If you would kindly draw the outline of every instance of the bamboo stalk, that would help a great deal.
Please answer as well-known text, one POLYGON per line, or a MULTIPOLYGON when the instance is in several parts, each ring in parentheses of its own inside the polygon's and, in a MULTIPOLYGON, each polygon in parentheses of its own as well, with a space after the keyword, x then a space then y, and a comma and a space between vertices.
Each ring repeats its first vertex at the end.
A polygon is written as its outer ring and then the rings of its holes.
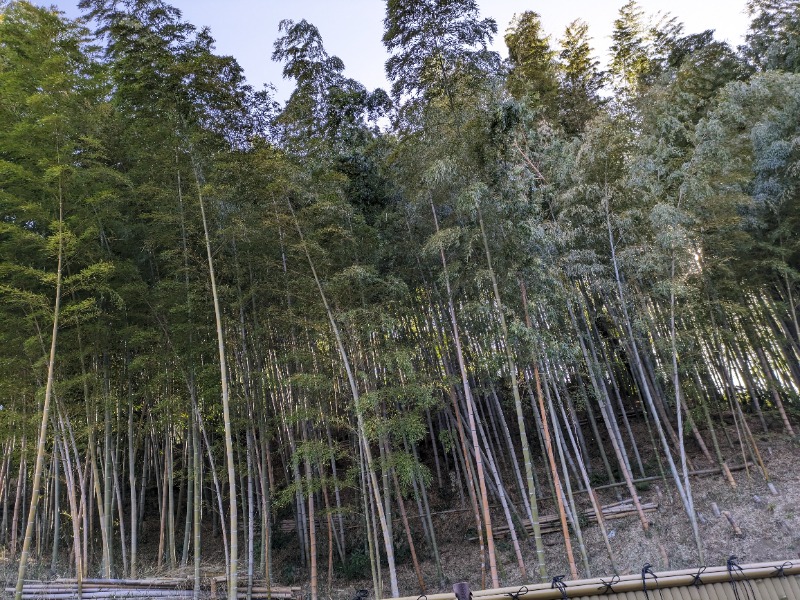
MULTIPOLYGON (((49 414, 53 391, 55 377, 54 373, 61 302, 62 278, 65 245, 63 237, 64 215, 63 184, 61 175, 58 177, 58 239, 58 259, 51 343, 47 367, 47 378, 38 439, 31 498, 28 516, 18 570, 18 578, 15 593, 16 600, 20 600, 28 561, 39 497, 41 479, 44 464, 45 446, 47 442, 47 430, 49 422, 49 414)), ((57 159, 60 151, 57 143, 56 147, 57 159)))
POLYGON ((562 495, 559 477, 552 448, 547 420, 542 393, 538 367, 534 367, 534 371, 536 384, 536 391, 545 438, 545 443, 556 490, 561 527, 563 534, 567 557, 572 577, 577 579, 577 570, 574 559, 564 508, 564 499, 562 495))
POLYGON ((734 532, 734 535, 738 537, 743 537, 743 533, 737 522, 729 511, 723 511, 720 513, 724 516, 731 526, 734 532))

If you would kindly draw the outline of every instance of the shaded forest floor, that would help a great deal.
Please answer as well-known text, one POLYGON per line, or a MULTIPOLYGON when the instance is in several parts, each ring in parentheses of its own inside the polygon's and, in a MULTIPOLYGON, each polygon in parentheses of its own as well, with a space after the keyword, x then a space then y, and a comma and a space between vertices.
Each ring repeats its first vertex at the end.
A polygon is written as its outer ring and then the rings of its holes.
MULTIPOLYGON (((730 555, 737 555, 740 563, 797 559, 800 555, 800 444, 781 435, 756 436, 771 479, 779 494, 773 496, 758 469, 734 471, 738 487, 733 490, 718 473, 691 478, 696 510, 701 516, 700 530, 707 565, 723 565, 730 555), (714 515, 713 503, 722 511, 730 512, 743 534, 737 535, 725 517, 714 515)), ((656 571, 700 566, 690 527, 679 497, 671 483, 659 480, 639 484, 641 502, 658 502, 658 511, 647 514, 652 527, 645 533, 636 516, 606 522, 619 574, 638 573, 648 561, 656 571)), ((471 510, 457 511, 458 494, 440 492, 432 483, 430 497, 446 585, 441 587, 415 511, 409 502, 409 517, 429 594, 449 590, 452 582, 468 581, 475 590, 482 587, 480 553, 475 531, 475 521, 471 510)), ((352 549, 344 568, 336 556, 330 591, 328 585, 326 530, 323 522, 319 529, 319 588, 321 597, 351 599, 357 589, 373 590, 366 555, 352 549)), ((300 585, 308 589, 308 571, 299 564, 296 534, 276 533, 273 563, 275 585, 300 585)), ((537 581, 533 537, 519 540, 528 570, 527 578, 521 575, 510 538, 497 538, 498 569, 503 587, 537 581)), ((140 577, 192 575, 191 561, 187 569, 157 570, 152 559, 158 548, 158 514, 147 518, 140 545, 140 577)), ((604 577, 614 573, 597 524, 582 525, 592 577, 604 577)), ((398 568, 401 595, 418 595, 419 588, 399 520, 396 529, 398 568)), ((225 573, 221 537, 212 535, 210 526, 203 534, 203 577, 211 577, 225 573)), ((561 534, 544 535, 548 576, 568 574, 569 570, 561 534)), ((57 576, 71 576, 68 569, 51 571, 48 560, 29 569, 29 579, 51 579, 57 576)), ((16 579, 16 562, 0 555, 0 575, 7 586, 16 579)), ((598 491, 602 505, 629 497, 623 487, 598 491)), ((549 499, 540 504, 540 514, 554 514, 557 506, 549 499)), ((692 459, 697 470, 711 467, 699 452, 692 459)), ((580 576, 586 577, 574 535, 574 553, 580 576)), ((575 494, 580 510, 591 508, 586 494, 575 494)), ((506 524, 499 507, 492 515, 495 526, 506 524)), ((655 459, 644 452, 642 459, 657 470, 655 459)), ((388 570, 383 568, 383 584, 388 596, 388 570)), ((731 453, 731 466, 744 462, 731 453)), ((544 472, 539 464, 538 472, 544 481, 544 472)))
MULTIPOLYGON (((730 555, 736 555, 740 563, 798 559, 800 555, 800 445, 784 436, 762 435, 757 438, 770 478, 779 493, 773 496, 758 468, 733 472, 738 488, 732 489, 720 474, 691 477, 696 511, 701 515, 700 531, 707 565, 724 565, 730 555), (715 516, 712 504, 732 515, 743 535, 737 535, 724 515, 715 516)), ((606 522, 619 574, 638 573, 648 561, 656 571, 701 566, 683 506, 673 484, 656 481, 648 484, 639 484, 641 502, 659 502, 658 510, 647 515, 651 525, 648 532, 642 530, 639 519, 635 516, 606 522)), ((439 586, 434 562, 426 550, 422 531, 415 531, 416 550, 424 556, 422 566, 428 593, 450 591, 450 583, 467 580, 475 590, 481 588, 481 563, 478 543, 467 539, 475 537, 475 522, 471 511, 434 516, 443 568, 449 583, 444 589, 439 586)), ((527 579, 521 576, 510 538, 497 539, 498 564, 502 586, 537 582, 533 537, 520 541, 528 572, 527 579)), ((590 524, 582 527, 592 577, 603 577, 614 574, 598 525, 590 524)), ((562 537, 559 533, 544 536, 548 576, 570 574, 562 537)), ((418 595, 419 587, 411 562, 409 558, 397 566, 401 595, 418 595)), ((367 578, 349 581, 334 576, 331 597, 351 598, 356 588, 372 589, 372 580, 367 578)), ((618 501, 615 490, 606 489, 598 492, 603 505, 618 501)), ((579 576, 585 576, 574 534, 572 540, 579 576)), ((320 567, 320 591, 326 591, 327 574, 324 559, 320 567)), ((713 467, 698 453, 693 459, 698 470, 713 467)), ((555 514, 556 508, 552 501, 545 501, 540 508, 540 513, 555 514)), ((587 495, 579 494, 575 499, 583 510, 591 508, 587 495)), ((502 513, 498 508, 493 514, 493 524, 505 524, 502 513)), ((729 461, 732 466, 743 462, 740 454, 729 461)), ((437 509, 443 509, 444 499, 436 498, 437 509)), ((384 569, 384 586, 388 588, 388 572, 384 569)), ((623 498, 628 497, 623 488, 617 488, 623 498)))

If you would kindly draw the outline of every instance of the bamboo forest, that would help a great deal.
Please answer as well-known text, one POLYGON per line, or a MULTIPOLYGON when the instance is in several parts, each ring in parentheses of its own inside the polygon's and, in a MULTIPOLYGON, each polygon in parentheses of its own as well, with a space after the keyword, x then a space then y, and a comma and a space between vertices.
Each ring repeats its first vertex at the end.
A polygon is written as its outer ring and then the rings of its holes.
MULTIPOLYGON (((188 582, 183 598, 202 597, 209 577, 227 598, 383 598, 442 592, 459 580, 481 589, 640 572, 645 561, 660 569, 722 564, 733 553, 752 561, 798 559, 800 541, 800 1, 747 0, 748 27, 738 47, 681 25, 680 15, 650 14, 632 0, 608 11, 611 39, 596 38, 580 18, 552 36, 533 2, 503 29, 471 0, 386 0, 382 36, 390 89, 370 89, 346 75, 343 61, 326 50, 319 28, 307 20, 275 20, 271 56, 293 87, 287 101, 248 83, 236 58, 216 53, 212 30, 191 24, 165 0, 80 0, 80 19, 24 0, 4 0, 0 5, 0 557, 5 589, 19 598, 75 598, 63 590, 39 596, 22 589, 33 581, 85 581, 181 577, 188 582), (495 38, 507 47, 507 59, 490 48, 495 38)), ((83 590, 90 598, 127 597, 83 590)))

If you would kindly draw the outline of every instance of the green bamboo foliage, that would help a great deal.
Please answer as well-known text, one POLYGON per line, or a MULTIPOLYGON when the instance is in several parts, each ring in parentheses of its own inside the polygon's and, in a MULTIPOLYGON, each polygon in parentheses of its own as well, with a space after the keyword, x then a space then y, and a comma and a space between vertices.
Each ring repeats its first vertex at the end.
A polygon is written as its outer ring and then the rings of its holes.
POLYGON ((281 22, 273 55, 296 86, 284 106, 248 85, 235 58, 216 55, 210 31, 194 27, 163 0, 82 1, 96 31, 23 1, 0 7, 0 495, 0 542, 18 570, 17 588, 49 567, 59 576, 131 578, 189 568, 199 598, 207 564, 224 568, 231 599, 300 580, 317 599, 354 580, 371 582, 375 598, 439 591, 454 576, 443 515, 461 515, 475 532, 457 550, 476 562, 473 587, 513 585, 569 567, 572 578, 626 566, 602 516, 601 505, 629 495, 643 531, 651 527, 636 485, 656 479, 687 513, 680 534, 694 541, 698 561, 708 554, 693 492, 693 471, 710 473, 720 485, 737 488, 740 467, 765 488, 771 479, 762 435, 793 440, 800 425, 800 264, 796 129, 800 110, 793 3, 750 2, 753 21, 746 46, 737 52, 708 32, 687 35, 675 19, 652 20, 630 1, 615 20, 610 78, 599 71, 587 23, 572 22, 555 49, 537 13, 519 14, 505 39, 513 52, 506 66, 487 48, 498 27, 471 0, 388 2, 384 26, 392 95, 347 78, 343 62, 326 51, 320 31, 306 20, 281 22), (604 542, 595 554, 583 513, 593 508, 604 542), (563 544, 544 552, 553 513, 563 544))

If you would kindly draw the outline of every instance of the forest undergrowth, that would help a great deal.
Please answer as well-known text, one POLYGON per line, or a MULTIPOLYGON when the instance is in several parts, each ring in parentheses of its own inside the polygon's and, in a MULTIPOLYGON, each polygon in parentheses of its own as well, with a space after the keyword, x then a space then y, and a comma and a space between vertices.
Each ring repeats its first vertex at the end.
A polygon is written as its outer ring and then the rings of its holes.
MULTIPOLYGON (((756 464, 734 471, 737 487, 732 489, 718 471, 693 477, 693 489, 709 566, 724 565, 730 556, 737 556, 740 563, 800 561, 800 443, 779 434, 758 435, 768 475, 778 494, 773 494, 756 464), (741 531, 737 533, 723 514, 715 515, 714 504, 720 512, 728 511, 741 531)), ((616 566, 609 562, 598 526, 585 523, 583 533, 590 561, 592 577, 608 579, 614 575, 638 574, 647 562, 657 572, 700 567, 679 498, 666 479, 658 478, 636 485, 643 504, 658 503, 657 511, 647 514, 652 528, 644 533, 634 515, 608 522, 608 535, 615 550, 616 566)), ((429 497, 439 539, 441 559, 447 570, 445 586, 439 586, 435 563, 422 546, 417 551, 428 594, 451 591, 451 583, 466 581, 475 589, 481 589, 480 566, 474 522, 467 509, 454 503, 455 495, 433 485, 429 497)), ((355 548, 345 564, 336 561, 328 589, 328 574, 323 567, 321 595, 338 600, 351 600, 359 589, 368 589, 372 583, 368 576, 369 564, 365 549, 355 548)), ((308 594, 308 572, 297 561, 298 548, 295 535, 288 531, 274 541, 274 586, 300 586, 308 594)), ((192 567, 169 569, 145 558, 158 552, 158 521, 150 518, 140 537, 142 559, 139 578, 192 577, 192 567)), ((498 539, 498 567, 505 587, 538 583, 534 578, 521 576, 509 539, 498 539)), ((204 581, 225 574, 224 553, 220 549, 221 534, 208 526, 202 535, 208 543, 201 569, 204 581)), ((545 536, 546 561, 554 574, 568 573, 569 568, 558 533, 545 536)), ((414 589, 419 585, 407 549, 399 544, 397 556, 397 577, 401 589, 414 589)), ((44 581, 71 575, 68 562, 53 567, 46 557, 30 566, 28 578, 44 581)), ((623 486, 599 490, 598 495, 603 506, 626 499, 623 486)), ((16 563, 1 555, 0 579, 7 586, 16 580, 16 563)), ((534 565, 537 553, 531 536, 521 545, 526 562, 534 565)), ((707 470, 714 467, 698 452, 691 454, 696 469, 707 470)), ((658 473, 656 453, 644 453, 650 476, 658 473)), ((540 502, 543 514, 556 512, 552 499, 540 502)), ((422 541, 424 536, 416 518, 411 520, 415 539, 422 541)), ((583 510, 592 508, 585 496, 579 505, 583 510)), ((319 549, 323 557, 328 551, 324 546, 319 549)), ((634 422, 634 431, 645 425, 634 422)), ((596 480, 598 486, 609 484, 596 480)))

